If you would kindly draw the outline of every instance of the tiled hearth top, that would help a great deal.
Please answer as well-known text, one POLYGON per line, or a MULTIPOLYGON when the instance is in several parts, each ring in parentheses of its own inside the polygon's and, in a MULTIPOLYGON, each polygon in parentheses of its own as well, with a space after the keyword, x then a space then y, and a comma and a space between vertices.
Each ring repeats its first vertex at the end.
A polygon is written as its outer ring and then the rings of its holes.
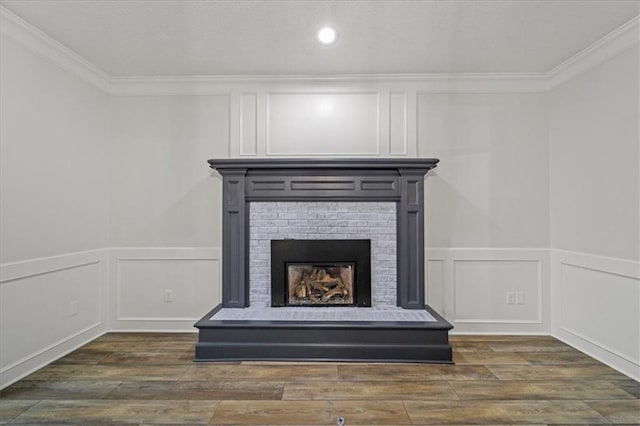
POLYGON ((382 322, 395 321, 418 322, 436 322, 435 318, 428 312, 424 310, 415 310, 403 309, 398 307, 370 308, 344 307, 335 308, 331 307, 323 308, 318 307, 310 308, 284 307, 273 308, 269 307, 251 307, 247 308, 224 308, 215 313, 209 320, 272 321, 378 321, 382 322))

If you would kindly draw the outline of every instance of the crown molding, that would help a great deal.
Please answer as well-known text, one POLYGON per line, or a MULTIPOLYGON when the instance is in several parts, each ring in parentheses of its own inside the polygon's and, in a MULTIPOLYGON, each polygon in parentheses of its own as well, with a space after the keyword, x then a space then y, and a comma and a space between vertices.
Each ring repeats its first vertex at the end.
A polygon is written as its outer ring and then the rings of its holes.
POLYGON ((164 95, 186 95, 226 94, 230 92, 263 89, 271 91, 288 91, 309 90, 309 85, 321 91, 362 90, 371 90, 383 86, 392 90, 416 90, 420 92, 464 93, 527 92, 544 92, 548 90, 548 83, 544 74, 528 73, 488 73, 486 74, 377 74, 361 75, 357 74, 337 75, 258 75, 236 76, 140 77, 119 77, 111 79, 111 94, 118 96, 164 95))
POLYGON ((414 90, 421 93, 535 93, 546 92, 613 57, 637 45, 640 41, 640 16, 634 18, 560 64, 548 72, 536 73, 419 74, 357 74, 335 75, 244 75, 222 76, 152 76, 114 77, 0 5, 0 33, 15 40, 41 56, 112 96, 212 95, 265 88, 269 90, 308 90, 309 86, 328 91, 378 88, 382 86, 391 90, 414 90))
POLYGON ((632 48, 640 43, 640 15, 636 17, 614 30, 576 54, 564 61, 549 72, 547 77, 549 82, 549 89, 552 89, 569 80, 632 48))
POLYGON ((0 4, 0 33, 12 39, 26 47, 31 51, 46 59, 103 91, 109 94, 111 86, 108 74, 92 63, 88 61, 34 26, 25 21, 0 4))

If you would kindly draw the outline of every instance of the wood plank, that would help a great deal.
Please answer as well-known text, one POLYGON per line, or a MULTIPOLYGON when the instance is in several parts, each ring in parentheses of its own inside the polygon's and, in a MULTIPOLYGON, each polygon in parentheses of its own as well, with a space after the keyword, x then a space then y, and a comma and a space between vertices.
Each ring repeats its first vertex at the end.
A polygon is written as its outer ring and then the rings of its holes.
POLYGON ((597 412, 582 401, 561 401, 531 400, 529 401, 451 401, 447 402, 435 401, 405 401, 406 408, 413 423, 418 424, 502 424, 506 423, 519 424, 525 423, 542 424, 585 424, 605 424, 609 422, 597 412))
POLYGON ((409 382, 395 381, 391 382, 371 381, 358 382, 342 381, 329 381, 325 382, 286 382, 282 400, 330 400, 334 401, 355 400, 376 400, 387 399, 391 400, 410 399, 422 399, 455 400, 459 399, 447 381, 409 382))
POLYGON ((338 417, 343 416, 348 424, 412 424, 401 401, 260 401, 222 401, 210 422, 217 424, 291 424, 297 425, 316 424, 335 424, 338 417))
POLYGON ((473 352, 469 352, 459 353, 453 358, 457 365, 472 364, 478 365, 491 364, 529 364, 528 360, 522 357, 518 353, 504 352, 491 352, 477 351, 473 352))
POLYGON ((0 424, 7 424, 26 411, 36 404, 39 401, 35 400, 2 400, 0 403, 0 424))
POLYGON ((340 380, 353 381, 377 381, 381 380, 394 381, 426 381, 449 380, 496 380, 496 378, 485 366, 467 365, 461 365, 457 366, 449 365, 384 364, 355 364, 351 365, 339 365, 338 369, 340 380))
POLYGON ((544 381, 536 380, 527 380, 525 381, 478 381, 450 382, 460 399, 493 400, 511 400, 520 399, 524 400, 543 399, 557 400, 562 399, 602 400, 635 399, 634 397, 611 382, 594 380, 573 380, 569 381, 557 380, 544 381))
POLYGON ((138 381, 125 382, 117 385, 105 398, 109 399, 132 400, 166 400, 170 393, 171 399, 181 400, 281 400, 285 383, 281 381, 231 380, 207 380, 205 381, 181 381, 175 382, 153 381, 142 382, 138 381))
POLYGON ((587 404, 605 417, 609 422, 620 424, 640 424, 640 400, 607 401, 587 401, 587 404))
POLYGON ((119 400, 109 401, 99 400, 45 401, 39 403, 14 419, 13 424, 42 424, 68 422, 70 418, 76 424, 117 423, 138 423, 189 424, 208 424, 218 405, 219 401, 138 401, 134 402, 119 400))
POLYGON ((598 365, 525 365, 521 366, 511 365, 487 365, 486 367, 501 380, 552 380, 561 378, 566 379, 589 379, 612 380, 624 380, 626 376, 607 366, 600 364, 598 365))
POLYGON ((104 398, 114 389, 119 385, 119 381, 95 381, 91 380, 75 381, 60 381, 56 380, 48 381, 34 381, 22 380, 0 391, 0 398, 4 400, 9 399, 31 400, 52 399, 100 399, 104 398))
POLYGON ((285 380, 293 378, 300 380, 337 380, 337 365, 328 363, 327 364, 309 363, 287 363, 259 365, 248 363, 225 365, 221 365, 213 364, 198 364, 188 367, 186 372, 181 380, 202 380, 219 379, 223 378, 227 380, 285 380))

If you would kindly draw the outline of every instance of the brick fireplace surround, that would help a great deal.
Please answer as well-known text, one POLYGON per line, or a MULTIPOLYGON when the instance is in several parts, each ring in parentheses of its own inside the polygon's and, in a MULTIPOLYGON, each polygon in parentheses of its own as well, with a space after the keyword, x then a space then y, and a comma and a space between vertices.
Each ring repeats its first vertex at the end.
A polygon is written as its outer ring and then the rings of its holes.
POLYGON ((452 363, 451 350, 448 340, 449 323, 424 303, 424 176, 439 163, 437 159, 231 159, 209 160, 209 165, 223 176, 223 227, 222 302, 195 325, 199 330, 199 341, 196 347, 196 361, 263 360, 326 360, 452 363), (321 321, 225 320, 216 320, 214 315, 223 308, 248 308, 250 304, 250 211, 251 202, 396 202, 396 306, 402 310, 426 311, 436 321, 321 321))

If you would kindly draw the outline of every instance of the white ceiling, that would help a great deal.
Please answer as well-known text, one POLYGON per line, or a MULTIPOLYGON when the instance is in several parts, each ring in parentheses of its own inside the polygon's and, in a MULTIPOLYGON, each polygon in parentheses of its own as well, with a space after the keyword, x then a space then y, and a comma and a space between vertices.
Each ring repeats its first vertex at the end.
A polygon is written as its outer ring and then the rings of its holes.
POLYGON ((127 0, 2 0, 2 5, 113 76, 262 75, 348 74, 546 72, 639 14, 640 0, 607 0, 491 1, 487 0, 381 1, 285 1, 127 0), (329 47, 320 46, 315 39, 316 30, 326 23, 334 26, 339 33, 337 43, 329 47))

